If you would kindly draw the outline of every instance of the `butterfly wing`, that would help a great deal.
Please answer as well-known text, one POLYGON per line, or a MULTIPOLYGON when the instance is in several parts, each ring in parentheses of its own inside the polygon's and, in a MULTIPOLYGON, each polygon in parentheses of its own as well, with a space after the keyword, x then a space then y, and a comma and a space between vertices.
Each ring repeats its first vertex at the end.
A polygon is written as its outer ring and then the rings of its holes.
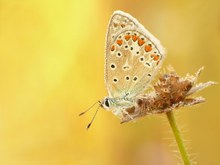
POLYGON ((121 11, 115 11, 112 16, 108 28, 106 44, 105 75, 105 81, 109 96, 114 98, 118 97, 121 98, 125 96, 132 97, 144 91, 147 87, 149 83, 153 78, 160 66, 165 56, 165 50, 157 39, 149 32, 134 18, 128 14, 121 11))

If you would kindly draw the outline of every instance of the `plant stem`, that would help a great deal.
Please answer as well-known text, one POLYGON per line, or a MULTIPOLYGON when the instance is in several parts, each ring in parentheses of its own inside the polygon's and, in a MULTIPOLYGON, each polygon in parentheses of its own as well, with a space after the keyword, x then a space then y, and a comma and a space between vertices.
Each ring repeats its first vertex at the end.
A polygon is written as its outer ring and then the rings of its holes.
POLYGON ((173 132, 177 143, 178 147, 184 163, 184 165, 190 165, 191 163, 188 156, 187 152, 180 134, 180 132, 177 126, 177 124, 174 116, 173 111, 170 111, 166 113, 168 119, 173 132))

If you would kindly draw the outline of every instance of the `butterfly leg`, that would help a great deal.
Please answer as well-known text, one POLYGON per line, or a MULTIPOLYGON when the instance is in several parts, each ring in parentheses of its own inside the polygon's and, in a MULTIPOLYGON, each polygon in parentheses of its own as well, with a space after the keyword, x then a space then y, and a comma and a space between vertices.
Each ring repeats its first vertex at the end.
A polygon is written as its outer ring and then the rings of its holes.
POLYGON ((125 110, 127 109, 123 109, 122 112, 123 116, 125 115, 128 116, 131 120, 135 119, 125 110))

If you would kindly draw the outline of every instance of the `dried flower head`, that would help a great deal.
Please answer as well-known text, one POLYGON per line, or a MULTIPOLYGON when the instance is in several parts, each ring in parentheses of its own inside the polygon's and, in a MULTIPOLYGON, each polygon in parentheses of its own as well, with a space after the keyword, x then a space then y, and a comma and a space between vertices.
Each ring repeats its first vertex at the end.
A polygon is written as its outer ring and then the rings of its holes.
POLYGON ((184 106, 190 106, 204 102, 206 100, 202 97, 191 97, 191 95, 203 89, 216 83, 211 81, 203 83, 196 84, 197 79, 203 69, 203 67, 196 72, 195 76, 187 74, 185 77, 181 77, 175 72, 173 68, 168 68, 168 73, 160 75, 159 79, 154 85, 153 91, 149 93, 138 96, 135 106, 125 109, 125 112, 121 118, 122 122, 121 123, 127 122, 140 117, 151 114, 158 114, 165 113, 184 106))

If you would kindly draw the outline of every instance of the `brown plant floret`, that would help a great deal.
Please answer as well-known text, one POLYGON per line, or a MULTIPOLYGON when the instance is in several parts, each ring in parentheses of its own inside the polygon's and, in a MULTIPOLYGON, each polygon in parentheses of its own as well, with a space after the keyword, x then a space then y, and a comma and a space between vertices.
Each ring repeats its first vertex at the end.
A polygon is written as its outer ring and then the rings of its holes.
POLYGON ((138 96, 136 101, 136 105, 132 107, 125 109, 125 113, 121 119, 122 123, 130 121, 136 118, 142 117, 146 115, 153 114, 158 114, 165 113, 172 110, 185 106, 190 106, 204 102, 206 100, 202 97, 191 97, 191 95, 207 87, 216 83, 211 81, 204 83, 196 84, 197 79, 203 69, 203 67, 198 70, 194 76, 190 75, 186 75, 185 77, 181 77, 172 69, 168 69, 168 73, 159 76, 159 80, 155 83, 153 87, 153 91, 147 94, 143 94, 138 96))

